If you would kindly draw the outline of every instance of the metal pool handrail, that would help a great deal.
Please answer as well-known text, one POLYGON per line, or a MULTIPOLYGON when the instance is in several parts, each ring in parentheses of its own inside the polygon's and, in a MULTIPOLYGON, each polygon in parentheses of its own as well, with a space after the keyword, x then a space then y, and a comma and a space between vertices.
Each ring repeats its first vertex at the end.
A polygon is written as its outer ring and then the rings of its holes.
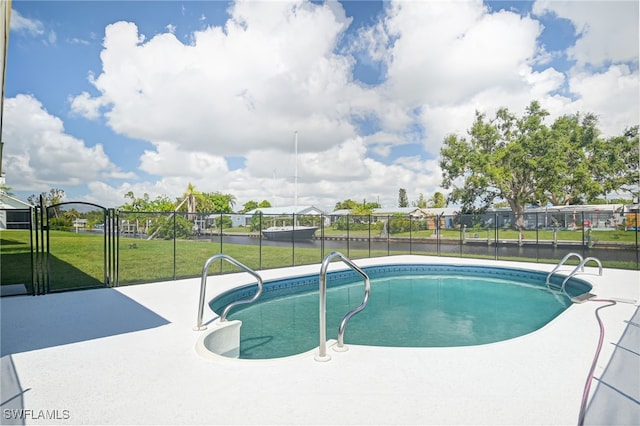
POLYGON ((345 350, 344 343, 344 334, 346 325, 350 318, 365 308, 368 302, 370 291, 370 279, 366 273, 354 263, 339 252, 332 252, 322 261, 319 282, 319 354, 314 358, 318 361, 327 361, 332 358, 326 354, 326 277, 329 264, 336 257, 357 272, 362 276, 365 284, 365 294, 362 303, 356 308, 347 313, 341 322, 338 334, 338 350, 345 350))
POLYGON ((215 260, 225 260, 230 263, 235 265, 244 270, 256 278, 258 287, 256 294, 251 298, 235 301, 228 305, 223 311, 220 317, 221 322, 226 321, 226 317, 231 308, 237 305, 242 304, 250 303, 256 300, 261 294, 263 287, 263 283, 262 279, 255 271, 229 256, 224 254, 218 254, 209 258, 206 262, 203 268, 202 273, 198 310, 197 323, 193 330, 198 331, 204 330, 208 327, 202 325, 203 312, 204 308, 207 276, 209 267, 215 260))
MULTIPOLYGON (((570 252, 562 258, 562 259, 547 276, 546 279, 546 284, 549 289, 550 279, 551 277, 569 258, 574 257, 578 257, 578 258, 581 264, 583 262, 583 258, 579 253, 571 252, 570 252)), ((583 271, 584 270, 583 266, 581 266, 583 271)))
POLYGON ((587 262, 591 261, 595 261, 599 268, 599 276, 602 276, 603 270, 602 264, 601 264, 600 260, 594 257, 588 257, 581 261, 581 262, 563 281, 561 286, 561 290, 568 296, 566 297, 572 298, 566 293, 565 286, 569 279, 571 278, 579 272, 584 270, 584 266, 587 262))

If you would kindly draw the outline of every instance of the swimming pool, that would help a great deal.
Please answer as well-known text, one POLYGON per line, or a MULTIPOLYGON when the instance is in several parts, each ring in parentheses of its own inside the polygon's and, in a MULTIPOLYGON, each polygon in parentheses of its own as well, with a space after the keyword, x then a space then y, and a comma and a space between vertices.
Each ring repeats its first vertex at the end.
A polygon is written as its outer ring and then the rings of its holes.
MULTIPOLYGON (((545 284, 546 273, 519 269, 477 266, 421 264, 396 264, 364 267, 371 280, 371 294, 368 307, 351 319, 345 332, 345 343, 374 346, 415 347, 446 347, 480 345, 517 337, 539 329, 565 310, 572 303, 563 293, 550 291, 545 284)), ((265 281, 262 295, 255 303, 232 310, 229 319, 243 321, 240 336, 240 359, 262 359, 284 357, 308 351, 318 346, 318 274, 265 281)), ((359 275, 351 270, 331 272, 327 275, 327 338, 336 338, 339 324, 343 316, 362 301, 363 285, 359 275)), ((252 296, 256 291, 256 285, 234 289, 222 294, 209 303, 213 311, 219 313, 231 302, 252 296)), ((573 278, 567 283, 567 292, 572 296, 588 292, 592 286, 581 280, 573 278)), ((554 276, 551 281, 559 287, 563 277, 554 276)))

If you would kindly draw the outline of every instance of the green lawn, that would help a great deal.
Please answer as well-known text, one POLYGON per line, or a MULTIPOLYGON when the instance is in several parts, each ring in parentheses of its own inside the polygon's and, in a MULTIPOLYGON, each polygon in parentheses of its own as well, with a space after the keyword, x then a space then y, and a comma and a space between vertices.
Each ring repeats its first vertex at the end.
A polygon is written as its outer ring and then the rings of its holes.
MULTIPOLYGON (((157 281, 188 277, 201 276, 203 266, 208 258, 221 252, 221 244, 204 241, 179 240, 175 242, 171 240, 152 240, 120 238, 119 263, 119 278, 120 284, 157 281)), ((50 231, 51 273, 51 289, 59 290, 69 288, 94 286, 104 282, 104 254, 103 235, 50 231)), ((299 247, 273 247, 253 245, 226 244, 223 245, 224 253, 254 269, 265 269, 295 265, 320 263, 324 257, 320 249, 299 247)), ((0 231, 0 258, 1 284, 25 283, 31 280, 31 259, 28 231, 0 231)), ((222 260, 220 264, 211 265, 209 273, 229 272, 239 269, 222 260)), ((369 256, 369 250, 350 250, 349 257, 360 258, 369 256)), ((372 256, 387 255, 386 251, 372 252, 372 256)))
MULTIPOLYGON (((331 248, 322 253, 320 248, 300 247, 276 247, 225 243, 222 248, 219 242, 183 240, 152 240, 120 238, 119 263, 119 281, 121 285, 132 283, 157 281, 200 276, 205 260, 221 251, 254 269, 266 269, 296 265, 320 263, 331 248)), ((100 285, 104 283, 104 236, 99 234, 81 234, 59 231, 50 231, 50 289, 57 290, 100 285)), ((29 231, 0 231, 0 284, 30 283, 32 270, 29 231)), ((593 239, 601 241, 635 243, 634 232, 614 231, 593 231, 593 239)), ((346 240, 344 248, 338 250, 353 259, 388 255, 386 250, 375 251, 347 249, 346 240)), ((558 240, 582 241, 582 231, 559 231, 558 240)), ((226 261, 210 267, 210 273, 229 272, 238 269, 226 261)), ((609 267, 636 269, 635 263, 610 261, 604 264, 609 267)), ((468 230, 466 238, 487 238, 487 230, 468 230)), ((443 230, 440 237, 459 240, 461 232, 453 230, 443 230)), ((517 239, 517 232, 500 230, 499 239, 517 239)), ((539 231, 537 239, 550 241, 553 237, 552 231, 539 231)), ((432 238, 430 230, 411 233, 412 238, 432 238)), ((368 237, 368 231, 349 232, 350 237, 368 237)), ((525 239, 536 240, 535 231, 525 231, 525 239)), ((501 260, 537 261, 535 259, 507 258, 501 260)), ((391 245, 391 254, 407 254, 407 251, 395 251, 391 245)), ((540 262, 556 263, 557 259, 540 260, 540 262)), ((332 230, 324 235, 343 235, 332 230)), ((482 256, 461 254, 466 257, 484 257, 482 256)), ((488 236, 493 241, 493 229, 488 236)), ((399 236, 409 237, 408 233, 399 236)))

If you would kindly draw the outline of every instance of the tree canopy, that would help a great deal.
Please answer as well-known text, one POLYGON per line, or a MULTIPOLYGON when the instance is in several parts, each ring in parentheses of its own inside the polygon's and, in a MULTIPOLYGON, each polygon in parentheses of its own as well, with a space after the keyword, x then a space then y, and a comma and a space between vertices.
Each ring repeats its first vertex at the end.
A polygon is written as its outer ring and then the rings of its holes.
POLYGON ((436 191, 433 195, 429 200, 428 206, 434 208, 442 208, 446 206, 446 198, 443 193, 436 191))
POLYGON ((466 138, 451 134, 446 137, 441 152, 440 166, 443 172, 442 187, 451 190, 449 201, 462 204, 462 210, 466 212, 484 210, 496 201, 506 201, 515 215, 515 227, 523 227, 523 212, 527 205, 562 205, 583 203, 598 196, 628 188, 637 190, 638 178, 638 126, 627 129, 623 135, 607 139, 601 138, 597 125, 597 117, 593 114, 566 115, 558 118, 549 128, 544 122, 548 114, 537 101, 532 101, 521 118, 504 108, 499 109, 491 120, 484 113, 476 112, 475 120, 466 138))
POLYGON ((367 215, 371 214, 372 210, 376 208, 380 208, 380 204, 377 202, 367 202, 365 198, 361 204, 351 199, 347 199, 342 201, 337 202, 333 211, 342 209, 351 210, 351 213, 355 215, 367 215))
POLYGON ((270 202, 266 200, 262 200, 262 201, 258 203, 257 201, 251 200, 243 204, 243 209, 239 212, 244 213, 260 208, 267 208, 271 207, 271 203, 270 202))
POLYGON ((174 210, 174 204, 169 198, 163 195, 159 196, 152 200, 147 193, 144 193, 142 197, 136 197, 132 190, 124 194, 124 198, 131 201, 119 207, 122 211, 145 212, 170 212, 174 210))
POLYGON ((342 210, 342 209, 346 210, 350 210, 354 208, 357 204, 357 202, 351 199, 345 199, 347 200, 339 201, 337 202, 334 208, 334 212, 336 210, 342 210))
POLYGON ((61 189, 56 188, 52 188, 47 192, 43 192, 37 195, 32 193, 26 200, 33 206, 39 205, 41 196, 45 206, 49 206, 61 203, 65 195, 65 191, 61 189))

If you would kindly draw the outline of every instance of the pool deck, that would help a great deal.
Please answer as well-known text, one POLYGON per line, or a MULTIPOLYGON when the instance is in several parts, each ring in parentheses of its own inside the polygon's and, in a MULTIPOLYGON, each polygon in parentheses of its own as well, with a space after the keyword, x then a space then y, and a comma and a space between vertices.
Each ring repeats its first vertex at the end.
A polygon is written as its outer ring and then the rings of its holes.
MULTIPOLYGON (((471 347, 443 348, 390 348, 351 346, 347 352, 330 351, 331 361, 316 362, 311 354, 283 359, 259 361, 203 358, 194 349, 202 332, 192 331, 196 318, 200 279, 186 280, 35 296, 17 296, 0 298, 2 371, 0 424, 457 424, 525 425, 540 424, 577 424, 582 394, 599 338, 599 328, 593 311, 604 303, 590 301, 573 305, 537 332, 506 341, 471 347)), ((640 272, 605 268, 603 276, 597 276, 597 269, 589 267, 578 277, 592 283, 597 298, 614 298, 624 301, 600 311, 606 334, 591 389, 591 400, 585 424, 640 424, 640 316, 638 312, 640 272)), ((420 256, 386 257, 392 263, 415 263, 491 265, 550 271, 553 265, 420 256)), ((209 277, 207 299, 233 286, 252 282, 248 273, 209 277)), ((294 267, 295 276, 319 272, 319 265, 294 267)), ((260 271, 265 280, 281 277, 285 269, 260 271)), ((355 261, 361 266, 380 262, 380 258, 355 261)), ((205 307, 205 323, 217 318, 205 307)), ((342 269, 344 265, 335 262, 330 269, 342 269)))

